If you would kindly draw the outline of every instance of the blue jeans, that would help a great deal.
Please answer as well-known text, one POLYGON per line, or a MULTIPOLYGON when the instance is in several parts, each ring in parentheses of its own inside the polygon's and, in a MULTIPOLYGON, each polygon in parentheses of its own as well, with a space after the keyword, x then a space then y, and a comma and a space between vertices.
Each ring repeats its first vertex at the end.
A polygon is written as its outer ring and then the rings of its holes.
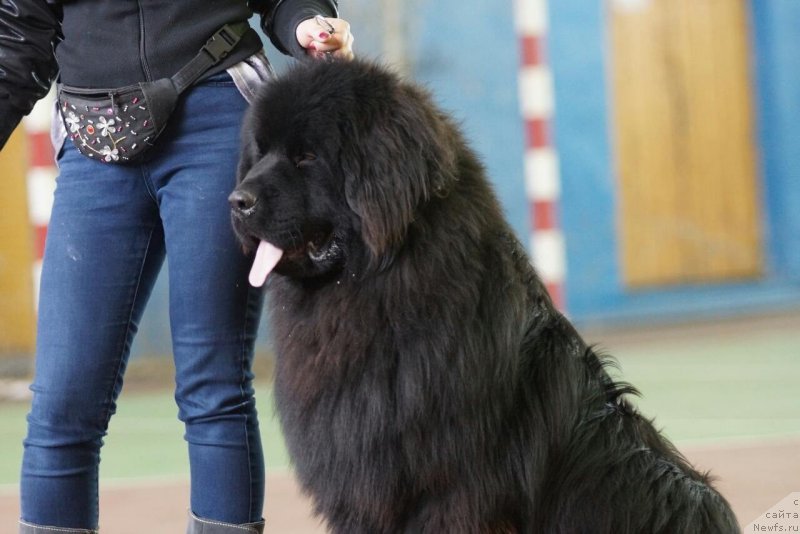
POLYGON ((170 319, 176 375, 176 399, 185 430, 191 468, 191 510, 199 517, 235 524, 261 520, 264 492, 264 466, 252 381, 251 365, 263 294, 249 286, 246 275, 252 260, 244 255, 232 232, 227 197, 235 184, 241 120, 247 105, 228 75, 223 72, 187 91, 157 144, 140 164, 126 166, 99 162, 84 157, 67 141, 58 162, 59 174, 46 245, 41 283, 34 391, 22 466, 21 489, 22 520, 32 524, 87 529, 98 528, 98 465, 101 446, 121 388, 132 341, 163 260, 168 256, 170 319))

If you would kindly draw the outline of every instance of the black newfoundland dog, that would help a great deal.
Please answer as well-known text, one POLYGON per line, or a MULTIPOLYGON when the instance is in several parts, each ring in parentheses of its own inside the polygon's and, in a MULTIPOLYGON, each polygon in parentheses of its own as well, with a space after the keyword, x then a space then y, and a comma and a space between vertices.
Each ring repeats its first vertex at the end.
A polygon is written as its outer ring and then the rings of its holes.
POLYGON ((277 349, 276 394, 279 415, 300 483, 331 531, 339 533, 670 533, 734 533, 740 530, 727 502, 624 397, 635 390, 608 377, 605 360, 593 351, 554 306, 503 215, 480 162, 455 125, 420 88, 369 62, 325 62, 296 68, 264 88, 246 119, 238 186, 230 197, 235 228, 246 249, 257 249, 250 282, 260 286, 269 277, 273 335, 277 349))

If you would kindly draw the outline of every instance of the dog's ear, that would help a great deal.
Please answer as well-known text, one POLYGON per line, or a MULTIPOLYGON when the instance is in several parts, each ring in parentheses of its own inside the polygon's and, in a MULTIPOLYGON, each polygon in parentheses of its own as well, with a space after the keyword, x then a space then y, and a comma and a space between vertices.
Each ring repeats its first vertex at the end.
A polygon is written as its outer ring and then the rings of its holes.
POLYGON ((345 192, 348 205, 361 219, 361 233, 374 258, 383 264, 403 240, 410 225, 418 215, 420 207, 432 197, 445 195, 457 175, 456 129, 451 125, 448 118, 437 110, 426 93, 412 86, 399 86, 381 107, 383 111, 353 122, 343 131, 344 139, 341 155, 341 164, 345 174, 345 192))

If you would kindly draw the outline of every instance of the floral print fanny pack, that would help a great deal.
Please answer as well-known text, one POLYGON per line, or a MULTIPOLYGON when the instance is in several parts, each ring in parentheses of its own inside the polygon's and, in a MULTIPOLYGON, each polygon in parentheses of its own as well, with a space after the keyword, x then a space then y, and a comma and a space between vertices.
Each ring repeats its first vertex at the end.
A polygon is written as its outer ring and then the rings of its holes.
POLYGON ((163 129, 178 98, 178 91, 170 84, 153 90, 153 86, 167 79, 116 89, 103 91, 80 89, 62 85, 58 87, 59 107, 70 139, 83 155, 100 161, 117 163, 131 161, 152 146, 163 129))
POLYGON ((165 127, 181 93, 226 56, 250 28, 246 22, 224 26, 213 35, 194 58, 172 77, 113 89, 87 89, 58 84, 59 109, 69 136, 76 148, 85 156, 105 163, 125 163, 133 161, 151 147, 165 127))

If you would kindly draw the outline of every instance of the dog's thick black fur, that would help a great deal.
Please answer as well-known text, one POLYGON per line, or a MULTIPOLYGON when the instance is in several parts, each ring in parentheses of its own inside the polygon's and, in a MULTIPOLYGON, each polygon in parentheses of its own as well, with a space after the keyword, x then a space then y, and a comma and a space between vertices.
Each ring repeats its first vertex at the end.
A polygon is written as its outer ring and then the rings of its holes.
POLYGON ((275 390, 280 418, 299 480, 331 530, 338 533, 731 533, 740 531, 727 503, 624 397, 635 390, 608 377, 607 360, 595 353, 556 309, 505 220, 482 167, 452 120, 434 105, 426 92, 370 62, 326 62, 297 67, 264 88, 246 119, 238 186, 232 197, 234 225, 246 249, 265 239, 285 251, 268 283, 277 363, 275 390))

